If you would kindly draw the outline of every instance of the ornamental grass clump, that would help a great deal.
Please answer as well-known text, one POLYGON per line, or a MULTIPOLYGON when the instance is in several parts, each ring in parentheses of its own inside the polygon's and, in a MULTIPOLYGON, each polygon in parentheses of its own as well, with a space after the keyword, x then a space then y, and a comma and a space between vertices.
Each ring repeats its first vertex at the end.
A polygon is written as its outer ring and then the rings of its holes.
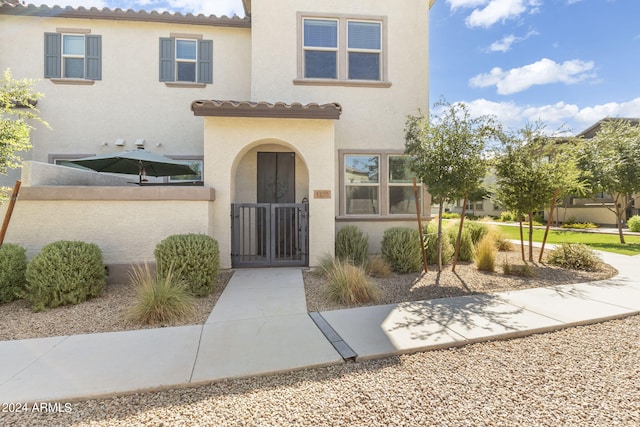
POLYGON ((367 273, 372 277, 382 278, 386 278, 390 277, 392 273, 392 269, 389 263, 387 262, 378 255, 373 255, 369 260, 367 264, 367 273))
POLYGON ((393 270, 400 273, 418 272, 422 270, 422 255, 418 230, 402 227, 395 227, 385 230, 381 244, 381 251, 383 259, 390 264, 393 270))
POLYGON ((203 234, 181 234, 167 237, 156 246, 154 253, 157 265, 158 274, 163 277, 171 270, 176 278, 182 279, 187 283, 189 291, 196 297, 200 297, 208 295, 212 292, 216 283, 219 270, 219 249, 218 242, 211 237, 203 234))
POLYGON ((339 230, 336 236, 335 248, 336 258, 343 260, 348 260, 355 265, 363 266, 367 263, 368 255, 368 236, 366 235, 355 226, 349 225, 351 226, 346 226, 339 230))
POLYGON ((129 272, 131 284, 135 287, 136 293, 135 302, 126 309, 126 320, 131 323, 139 323, 152 325, 163 324, 171 324, 181 320, 195 312, 195 298, 189 290, 187 282, 174 274, 171 266, 162 274, 153 274, 147 264, 143 266, 136 266, 129 272))
POLYGON ((379 301, 380 291, 376 284, 370 281, 362 267, 353 265, 349 262, 336 259, 329 265, 326 264, 322 266, 323 272, 329 283, 326 292, 328 298, 334 302, 349 305, 379 301))
POLYGON ((97 245, 89 243, 76 241, 59 241, 44 246, 39 254, 35 256, 27 266, 25 291, 22 296, 30 303, 34 311, 43 311, 47 308, 52 308, 63 305, 76 304, 101 294, 106 280, 106 276, 101 249, 97 245))
POLYGON ((496 255, 497 251, 495 241, 489 236, 485 236, 479 243, 476 249, 475 260, 475 264, 478 270, 491 272, 495 271, 496 259, 496 255))
POLYGON ((595 271, 599 270, 602 264, 602 260, 597 253, 587 246, 583 244, 573 243, 563 243, 547 254, 547 263, 556 266, 568 269, 587 271, 595 271))
POLYGON ((26 271, 27 265, 26 250, 18 245, 5 243, 0 248, 0 304, 7 303, 12 301, 18 299, 20 294, 24 291, 26 280, 26 271))

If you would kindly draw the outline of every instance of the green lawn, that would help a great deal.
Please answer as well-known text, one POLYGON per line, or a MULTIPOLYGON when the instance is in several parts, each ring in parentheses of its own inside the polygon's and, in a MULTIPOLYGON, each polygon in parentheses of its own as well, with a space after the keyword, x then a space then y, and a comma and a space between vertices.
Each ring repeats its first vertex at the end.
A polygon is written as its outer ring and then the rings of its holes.
MULTIPOLYGON (((583 243, 597 250, 608 251, 628 255, 636 255, 640 254, 640 236, 629 236, 625 235, 626 244, 619 244, 619 235, 569 231, 558 231, 550 230, 547 239, 547 243, 561 243, 565 242, 578 243, 583 243)), ((519 240, 520 238, 518 226, 513 226, 499 225, 498 227, 507 238, 519 240)), ((544 235, 544 229, 534 229, 533 240, 541 243, 544 235)), ((528 228, 524 228, 524 240, 528 241, 528 228)))

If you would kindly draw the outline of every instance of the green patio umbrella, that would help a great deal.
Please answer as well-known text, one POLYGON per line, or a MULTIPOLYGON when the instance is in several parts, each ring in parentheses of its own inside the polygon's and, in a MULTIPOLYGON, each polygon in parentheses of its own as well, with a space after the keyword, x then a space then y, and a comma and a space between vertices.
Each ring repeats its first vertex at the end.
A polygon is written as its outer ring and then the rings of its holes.
POLYGON ((104 172, 139 175, 139 183, 142 183, 143 176, 148 175, 157 177, 162 176, 185 175, 198 175, 187 163, 177 161, 159 154, 147 151, 142 149, 118 152, 78 159, 69 161, 71 163, 100 172, 104 172))

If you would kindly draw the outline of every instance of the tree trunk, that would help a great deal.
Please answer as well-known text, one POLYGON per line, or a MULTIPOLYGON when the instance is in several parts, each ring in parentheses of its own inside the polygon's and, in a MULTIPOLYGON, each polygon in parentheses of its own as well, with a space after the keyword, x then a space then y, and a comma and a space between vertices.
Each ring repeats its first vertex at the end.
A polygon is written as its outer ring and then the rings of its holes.
POLYGON ((442 225, 443 203, 443 198, 440 198, 439 204, 438 227, 438 238, 437 242, 438 250, 438 272, 442 272, 442 225))
POLYGON ((557 198, 559 194, 559 189, 556 189, 550 206, 549 216, 546 227, 539 256, 538 262, 541 263, 546 242, 548 234, 550 227, 553 222, 553 215, 556 203, 557 198))
POLYGON ((464 220, 465 218, 468 195, 465 195, 464 201, 463 203, 461 216, 458 233, 457 235, 455 248, 454 257, 452 263, 452 272, 455 272, 455 269, 457 262, 460 250, 461 242, 461 236, 463 229, 464 220))
POLYGON ((533 255, 533 244, 532 246, 533 240, 533 213, 531 212, 530 211, 528 215, 529 219, 529 251, 528 249, 529 255, 529 262, 534 262, 533 255))

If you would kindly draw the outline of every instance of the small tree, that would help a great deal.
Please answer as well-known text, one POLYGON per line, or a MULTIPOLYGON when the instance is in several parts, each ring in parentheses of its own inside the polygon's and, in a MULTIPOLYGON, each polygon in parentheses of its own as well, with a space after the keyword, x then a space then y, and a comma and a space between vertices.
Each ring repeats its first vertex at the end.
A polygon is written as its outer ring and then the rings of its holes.
POLYGON ((605 120, 594 138, 584 139, 577 149, 577 161, 583 177, 589 184, 591 196, 601 192, 611 195, 614 201, 613 206, 603 205, 614 213, 616 217, 620 243, 625 243, 622 227, 627 209, 631 206, 633 194, 640 191, 640 127, 633 125, 625 120, 605 120))
MULTIPOLYGON (((0 80, 0 174, 6 174, 8 169, 21 167, 22 159, 18 153, 31 150, 30 133, 33 128, 32 124, 35 120, 47 125, 39 116, 39 112, 35 107, 35 102, 43 96, 34 90, 34 81, 28 79, 14 80, 11 75, 11 71, 7 69, 0 80)), ((0 191, 0 203, 4 201, 5 195, 0 191)))
MULTIPOLYGON (((540 122, 535 125, 528 125, 515 132, 503 135, 501 152, 495 156, 495 167, 497 179, 497 191, 496 196, 500 205, 512 211, 520 218, 524 215, 528 215, 529 221, 529 261, 533 263, 533 213, 537 210, 549 205, 554 196, 559 173, 558 166, 552 162, 548 152, 549 140, 542 132, 544 128, 540 122)), ((523 246, 522 221, 520 221, 521 239, 521 246, 523 246)), ((523 249, 522 254, 523 262, 525 258, 523 249)))
MULTIPOLYGON (((422 115, 408 117, 405 129, 405 152, 411 156, 411 168, 427 187, 432 197, 439 204, 438 235, 438 270, 442 271, 442 214, 445 201, 465 198, 465 205, 469 194, 477 189, 486 172, 486 162, 483 156, 486 140, 496 134, 496 126, 493 119, 488 116, 472 118, 465 103, 448 104, 444 99, 434 105, 434 109, 440 112, 429 117, 422 115)), ((460 236, 464 219, 462 218, 456 246, 459 246, 460 236)))

